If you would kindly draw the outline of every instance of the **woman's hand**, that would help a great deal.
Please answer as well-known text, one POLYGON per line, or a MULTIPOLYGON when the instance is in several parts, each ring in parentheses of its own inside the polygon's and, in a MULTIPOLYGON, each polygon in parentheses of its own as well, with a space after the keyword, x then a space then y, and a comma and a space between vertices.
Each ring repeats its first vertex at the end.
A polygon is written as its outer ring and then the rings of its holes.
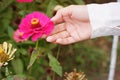
POLYGON ((47 36, 46 40, 49 42, 54 42, 56 43, 65 45, 73 43, 84 40, 89 39, 91 36, 91 27, 88 14, 87 7, 88 6, 82 5, 72 5, 61 9, 57 11, 56 15, 51 19, 54 22, 55 26, 55 27, 50 36, 47 36))

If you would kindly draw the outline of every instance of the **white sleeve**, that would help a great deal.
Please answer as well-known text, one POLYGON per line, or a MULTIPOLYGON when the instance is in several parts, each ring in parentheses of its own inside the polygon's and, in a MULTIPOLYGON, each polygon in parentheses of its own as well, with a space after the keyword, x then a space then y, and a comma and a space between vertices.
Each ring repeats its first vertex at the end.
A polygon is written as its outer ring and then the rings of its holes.
POLYGON ((87 5, 88 9, 89 19, 90 17, 90 23, 92 27, 92 33, 91 38, 94 38, 103 36, 116 35, 120 35, 120 3, 114 2, 115 3, 100 4, 89 4, 87 5))

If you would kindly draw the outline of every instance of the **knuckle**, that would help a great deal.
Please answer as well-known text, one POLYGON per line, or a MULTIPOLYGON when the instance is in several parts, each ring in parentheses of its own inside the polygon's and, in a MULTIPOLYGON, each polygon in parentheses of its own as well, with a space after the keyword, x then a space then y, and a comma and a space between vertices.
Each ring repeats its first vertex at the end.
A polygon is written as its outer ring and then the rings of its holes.
POLYGON ((71 5, 67 7, 72 8, 76 5, 71 5))

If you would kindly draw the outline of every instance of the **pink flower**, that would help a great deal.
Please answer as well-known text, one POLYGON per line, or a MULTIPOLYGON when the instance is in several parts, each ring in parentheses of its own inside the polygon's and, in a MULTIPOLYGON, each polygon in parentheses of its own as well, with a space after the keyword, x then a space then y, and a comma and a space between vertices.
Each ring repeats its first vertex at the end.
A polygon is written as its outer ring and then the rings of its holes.
POLYGON ((29 39, 31 37, 33 42, 34 41, 35 41, 39 39, 39 37, 40 39, 42 35, 49 35, 53 29, 54 25, 52 21, 49 20, 51 19, 44 14, 40 12, 34 12, 29 14, 24 18, 23 18, 19 26, 20 31, 24 33, 22 37, 26 39, 29 39))
POLYGON ((20 3, 25 2, 33 2, 33 0, 15 0, 20 3))
POLYGON ((27 39, 22 38, 23 34, 24 33, 19 31, 21 30, 17 29, 14 33, 14 40, 17 42, 22 42, 26 40, 27 39))

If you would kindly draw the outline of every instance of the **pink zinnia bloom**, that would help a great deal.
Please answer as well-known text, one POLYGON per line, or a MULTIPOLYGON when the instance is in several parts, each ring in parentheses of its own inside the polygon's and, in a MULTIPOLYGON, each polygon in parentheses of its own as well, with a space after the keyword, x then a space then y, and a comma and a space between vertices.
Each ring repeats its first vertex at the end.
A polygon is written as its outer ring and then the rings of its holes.
POLYGON ((23 38, 28 39, 31 37, 32 37, 32 41, 36 41, 37 39, 41 38, 42 35, 49 35, 53 29, 54 25, 52 21, 51 21, 49 17, 44 14, 40 12, 34 12, 29 14, 24 18, 23 18, 19 26, 20 31, 24 32, 23 37, 23 38))
POLYGON ((25 2, 33 2, 33 0, 15 0, 20 3, 25 2))
POLYGON ((22 42, 26 40, 27 39, 22 38, 23 34, 23 32, 21 32, 18 28, 14 33, 14 40, 17 42, 22 42))

